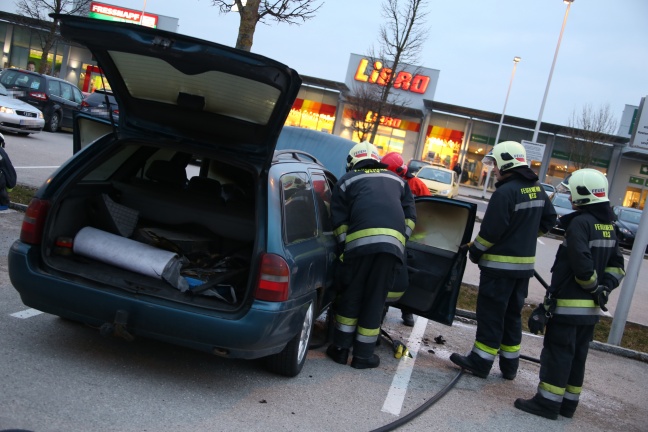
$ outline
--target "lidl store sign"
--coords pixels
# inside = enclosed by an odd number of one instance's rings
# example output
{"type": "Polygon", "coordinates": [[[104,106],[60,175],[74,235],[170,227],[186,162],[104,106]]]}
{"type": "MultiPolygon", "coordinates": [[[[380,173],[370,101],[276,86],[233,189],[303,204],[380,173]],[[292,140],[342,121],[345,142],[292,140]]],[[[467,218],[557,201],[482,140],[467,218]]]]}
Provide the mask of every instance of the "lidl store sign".
{"type": "Polygon", "coordinates": [[[95,2],[91,2],[90,7],[89,17],[104,20],[121,22],[125,22],[155,28],[157,27],[158,17],[157,15],[149,14],[141,11],[124,8],[112,5],[95,2]]]}

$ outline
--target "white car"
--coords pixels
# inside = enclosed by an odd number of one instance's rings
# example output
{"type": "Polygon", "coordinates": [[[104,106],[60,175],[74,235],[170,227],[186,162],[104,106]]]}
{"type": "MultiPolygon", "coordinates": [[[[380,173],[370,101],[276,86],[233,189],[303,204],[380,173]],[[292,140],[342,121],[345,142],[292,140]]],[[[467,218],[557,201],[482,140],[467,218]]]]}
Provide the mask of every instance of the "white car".
{"type": "Polygon", "coordinates": [[[424,166],[416,173],[416,177],[422,180],[433,196],[435,195],[453,198],[459,194],[459,186],[457,174],[452,170],[436,166],[424,166]]]}
{"type": "Polygon", "coordinates": [[[26,135],[41,132],[44,126],[45,122],[42,111],[27,103],[12,97],[4,86],[0,84],[0,130],[7,132],[11,132],[26,135]]]}

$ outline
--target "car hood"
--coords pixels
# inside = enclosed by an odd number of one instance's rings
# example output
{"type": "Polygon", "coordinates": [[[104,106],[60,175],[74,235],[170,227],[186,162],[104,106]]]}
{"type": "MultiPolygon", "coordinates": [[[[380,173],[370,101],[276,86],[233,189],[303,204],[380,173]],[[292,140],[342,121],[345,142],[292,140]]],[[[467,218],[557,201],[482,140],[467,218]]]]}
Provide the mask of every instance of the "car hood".
{"type": "Polygon", "coordinates": [[[112,22],[70,15],[51,15],[61,22],[60,30],[63,37],[86,46],[92,53],[107,79],[119,103],[120,116],[119,131],[122,136],[145,135],[149,137],[163,135],[178,140],[186,140],[193,145],[202,145],[245,158],[250,162],[270,164],[278,136],[300,87],[301,79],[296,71],[278,62],[262,56],[180,34],[124,23],[112,22]]]}
{"type": "Polygon", "coordinates": [[[0,96],[0,105],[9,108],[23,110],[25,111],[39,113],[40,111],[39,109],[21,100],[8,96],[0,96]]]}

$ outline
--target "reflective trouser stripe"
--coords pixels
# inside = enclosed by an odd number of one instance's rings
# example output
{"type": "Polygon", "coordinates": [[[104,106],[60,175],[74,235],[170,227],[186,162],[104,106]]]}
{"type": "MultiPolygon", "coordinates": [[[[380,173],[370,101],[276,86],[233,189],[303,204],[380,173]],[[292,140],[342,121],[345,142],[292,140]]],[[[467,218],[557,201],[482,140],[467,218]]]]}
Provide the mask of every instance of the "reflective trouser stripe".
{"type": "Polygon", "coordinates": [[[335,326],[338,331],[345,333],[355,333],[358,319],[356,318],[349,318],[338,315],[335,315],[335,326]]]}
{"type": "Polygon", "coordinates": [[[582,390],[582,387],[578,387],[567,385],[566,390],[564,394],[564,399],[566,399],[574,401],[579,401],[579,397],[582,390]]]}
{"type": "Polygon", "coordinates": [[[404,295],[404,291],[402,292],[394,292],[390,291],[387,296],[386,303],[394,303],[398,301],[404,295]]]}
{"type": "Polygon", "coordinates": [[[519,345],[514,346],[500,345],[500,349],[499,354],[500,356],[508,359],[512,359],[519,358],[520,356],[520,352],[521,346],[519,345]]]}
{"type": "Polygon", "coordinates": [[[475,340],[472,352],[476,354],[485,360],[492,362],[494,361],[498,353],[498,349],[492,348],[487,346],[475,340]]]}
{"type": "Polygon", "coordinates": [[[556,386],[554,386],[545,382],[541,382],[538,386],[538,394],[547,399],[556,402],[561,403],[565,392],[565,388],[561,388],[556,386]]]}
{"type": "Polygon", "coordinates": [[[379,327],[375,329],[370,329],[359,327],[357,329],[356,341],[363,343],[375,343],[378,339],[380,331],[379,327]]]}

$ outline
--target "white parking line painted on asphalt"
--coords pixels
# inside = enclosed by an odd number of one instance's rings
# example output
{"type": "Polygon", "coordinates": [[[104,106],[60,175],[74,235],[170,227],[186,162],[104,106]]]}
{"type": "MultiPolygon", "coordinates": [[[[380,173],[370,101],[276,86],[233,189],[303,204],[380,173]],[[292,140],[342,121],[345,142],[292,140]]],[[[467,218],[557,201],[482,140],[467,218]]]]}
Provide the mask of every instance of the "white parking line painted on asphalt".
{"type": "Polygon", "coordinates": [[[537,242],[538,242],[543,245],[546,243],[542,242],[538,237],[537,242]]]}
{"type": "Polygon", "coordinates": [[[29,309],[11,314],[9,315],[18,318],[25,319],[42,314],[44,312],[34,309],[31,308],[29,309]]]}
{"type": "Polygon", "coordinates": [[[428,319],[421,317],[416,317],[415,325],[406,344],[407,347],[413,358],[405,357],[400,360],[390,388],[381,411],[395,415],[399,415],[401,411],[416,358],[428,323],[428,319]]]}
{"type": "Polygon", "coordinates": [[[17,166],[13,168],[16,169],[56,169],[60,167],[58,166],[23,166],[21,167],[17,166]]]}

